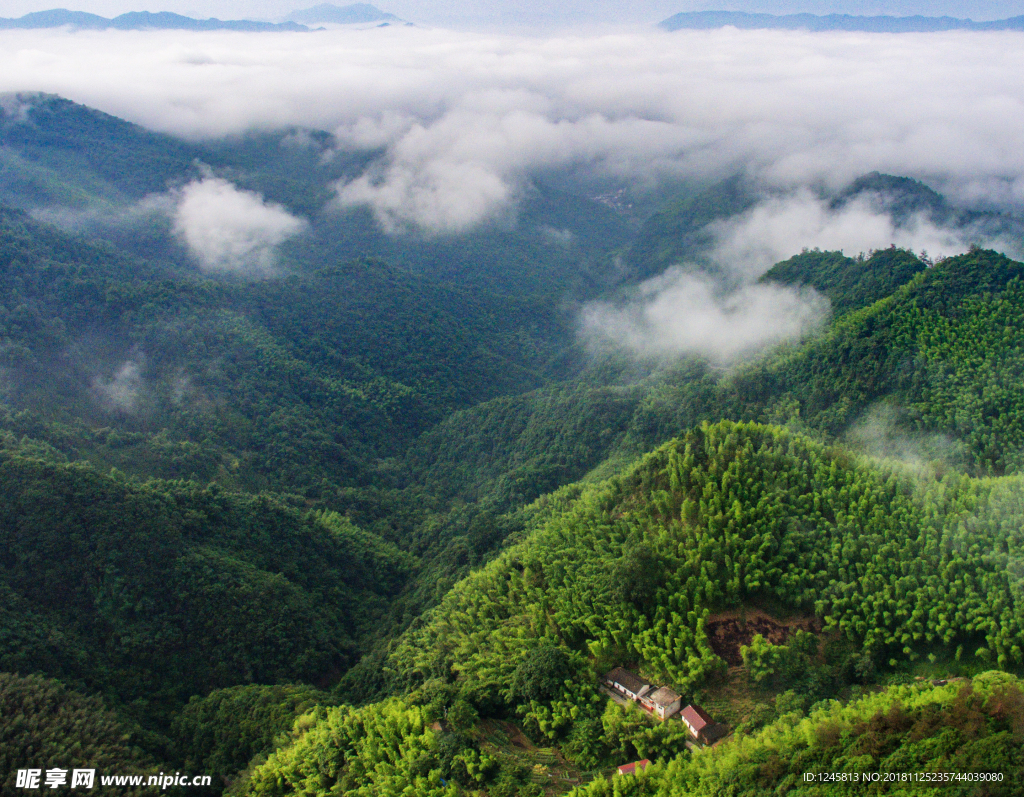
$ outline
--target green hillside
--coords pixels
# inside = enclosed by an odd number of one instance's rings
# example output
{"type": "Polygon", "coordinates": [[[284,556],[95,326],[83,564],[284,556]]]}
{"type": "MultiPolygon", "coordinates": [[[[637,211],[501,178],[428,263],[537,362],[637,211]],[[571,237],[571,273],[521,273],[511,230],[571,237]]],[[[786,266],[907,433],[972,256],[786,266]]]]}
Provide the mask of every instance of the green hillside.
{"type": "MultiPolygon", "coordinates": [[[[589,488],[565,489],[531,507],[528,537],[456,587],[417,627],[406,633],[390,659],[391,686],[407,698],[330,712],[258,768],[245,794],[399,793],[403,788],[442,795],[442,777],[470,786],[514,780],[515,767],[487,745],[484,720],[513,716],[533,739],[557,745],[567,760],[588,771],[643,757],[667,761],[683,752],[686,732],[677,722],[660,724],[617,707],[596,690],[597,674],[622,663],[694,700],[712,699],[727,681],[727,661],[738,652],[754,681],[805,695],[804,701],[826,700],[915,660],[941,662],[950,670],[1022,665],[1019,584],[1006,568],[1020,566],[1022,513],[1019,481],[921,477],[879,466],[774,427],[725,423],[702,426],[643,459],[621,476],[589,488]],[[816,618],[775,645],[755,636],[747,648],[720,647],[715,632],[732,610],[763,606],[776,615],[816,618]],[[446,717],[442,733],[427,726],[446,717]]],[[[953,744],[937,762],[943,766],[960,756],[972,767],[1020,765],[1013,739],[1020,723],[1003,708],[965,741],[995,735],[982,759],[953,744]]],[[[885,709],[871,701],[843,713],[833,704],[813,715],[814,724],[851,723],[885,709]]],[[[903,748],[901,755],[934,758],[931,748],[903,748]]],[[[903,743],[903,736],[878,742],[891,753],[903,743]]]]}
{"type": "Polygon", "coordinates": [[[802,711],[792,712],[753,736],[694,757],[680,757],[664,765],[655,765],[639,777],[597,782],[577,794],[596,797],[691,794],[712,796],[724,793],[744,797],[774,793],[804,797],[891,794],[913,797],[938,793],[960,795],[1018,793],[1020,784],[1014,782],[1024,767],[1021,751],[1024,740],[1024,693],[1020,679],[1003,673],[988,672],[969,680],[956,681],[942,687],[920,686],[892,688],[842,706],[827,702],[804,716],[802,711]]]}
{"type": "MultiPolygon", "coordinates": [[[[579,308],[592,299],[620,301],[672,264],[709,268],[715,226],[755,207],[764,189],[742,176],[627,200],[562,173],[523,183],[514,215],[462,234],[384,233],[368,208],[339,208],[336,185],[373,169],[382,152],[342,148],[330,132],[290,129],[186,143],[50,95],[7,95],[0,118],[0,394],[0,739],[2,791],[28,751],[45,751],[55,766],[93,758],[124,769],[203,772],[216,778],[206,795],[551,795],[924,793],[914,785],[848,787],[802,780],[805,772],[1001,772],[1005,781],[950,783],[951,794],[1007,794],[1023,773],[1020,676],[1024,671],[1024,415],[1024,265],[988,248],[938,260],[893,247],[855,256],[810,248],[770,268],[761,282],[820,292],[832,305],[831,318],[801,339],[726,365],[691,355],[650,359],[592,348],[579,332],[579,308]],[[212,174],[302,217],[304,230],[279,247],[271,273],[205,274],[173,229],[177,188],[212,174]],[[726,738],[712,750],[695,748],[684,726],[609,699],[598,676],[622,665],[710,710],[726,738]],[[613,776],[616,765],[647,757],[655,764],[639,776],[613,776]]],[[[907,178],[869,173],[822,204],[865,203],[904,225],[946,224],[968,241],[1020,233],[1018,219],[958,208],[930,188],[907,178]]]]}
{"type": "Polygon", "coordinates": [[[143,476],[215,478],[257,489],[315,490],[325,477],[334,484],[358,482],[373,456],[389,455],[451,411],[503,394],[533,389],[565,369],[553,360],[569,334],[564,322],[544,304],[528,300],[511,301],[448,287],[373,260],[352,261],[307,275],[250,283],[172,277],[153,264],[34,222],[12,210],[0,214],[1,330],[9,411],[30,412],[34,420],[11,420],[8,428],[32,424],[42,438],[72,459],[81,456],[143,476]],[[115,441],[96,428],[116,429],[115,441]]]}
{"type": "Polygon", "coordinates": [[[645,378],[616,386],[574,385],[570,391],[561,386],[478,405],[453,415],[422,438],[411,460],[432,483],[447,480],[446,489],[474,496],[507,495],[514,488],[525,501],[581,477],[609,456],[620,465],[697,423],[724,418],[788,424],[831,440],[844,440],[881,407],[888,422],[874,453],[897,456],[914,446],[910,440],[932,441],[931,454],[978,475],[1018,472],[1022,424],[1016,417],[1024,397],[1018,386],[1024,342],[1016,319],[1024,318],[1023,265],[991,251],[978,250],[929,266],[904,250],[886,248],[861,261],[835,253],[809,252],[778,264],[764,278],[791,284],[809,284],[829,296],[837,308],[847,307],[822,334],[725,371],[694,360],[652,370],[645,378]]]}
{"type": "MultiPolygon", "coordinates": [[[[36,676],[22,677],[0,672],[0,791],[5,794],[24,793],[24,787],[17,787],[17,770],[28,768],[64,768],[69,774],[74,768],[93,769],[102,774],[123,774],[154,775],[159,772],[158,763],[141,749],[145,735],[104,706],[99,699],[68,690],[60,682],[36,676]]],[[[147,794],[147,789],[130,789],[126,787],[119,792],[126,795],[147,794]]]]}
{"type": "Polygon", "coordinates": [[[336,515],[307,513],[268,496],[241,496],[189,483],[150,483],[137,487],[78,465],[55,465],[5,455],[0,462],[0,535],[5,553],[0,569],[0,588],[5,596],[0,668],[13,672],[38,672],[109,695],[157,724],[194,694],[236,684],[302,680],[309,682],[329,681],[354,660],[362,638],[374,635],[388,614],[390,601],[416,566],[408,556],[336,515]]]}

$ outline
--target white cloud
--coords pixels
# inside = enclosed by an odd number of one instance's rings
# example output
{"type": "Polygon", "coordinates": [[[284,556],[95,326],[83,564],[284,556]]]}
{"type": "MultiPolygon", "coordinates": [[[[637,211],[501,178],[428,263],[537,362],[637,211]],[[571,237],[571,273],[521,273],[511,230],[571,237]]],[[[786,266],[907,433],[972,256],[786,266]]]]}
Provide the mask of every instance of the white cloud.
{"type": "Polygon", "coordinates": [[[876,209],[870,196],[860,196],[837,209],[832,209],[828,203],[805,189],[791,194],[769,198],[746,213],[709,225],[717,242],[710,257],[722,268],[741,277],[756,279],[774,264],[806,248],[843,251],[851,255],[894,245],[917,252],[925,250],[937,257],[963,253],[971,243],[964,240],[964,231],[941,228],[923,215],[916,215],[899,225],[889,215],[876,209]]]}
{"type": "Polygon", "coordinates": [[[367,203],[387,227],[457,231],[510,209],[535,170],[583,165],[625,186],[647,185],[661,177],[708,178],[743,170],[770,186],[791,190],[803,185],[838,187],[871,170],[914,176],[962,201],[1024,209],[1024,49],[1018,32],[881,35],[861,33],[812,34],[798,31],[628,31],[612,35],[544,37],[475,34],[397,27],[378,30],[269,35],[228,33],[0,31],[0,90],[52,91],[154,128],[190,136],[218,135],[250,129],[303,125],[336,131],[343,145],[384,149],[370,173],[338,189],[342,204],[367,203]]]}
{"type": "Polygon", "coordinates": [[[623,304],[595,302],[585,306],[581,314],[581,334],[592,343],[620,347],[643,357],[670,357],[685,354],[702,356],[718,362],[725,362],[755,353],[767,346],[798,338],[825,320],[829,307],[828,300],[810,289],[796,289],[770,284],[750,284],[735,288],[725,288],[717,279],[675,267],[641,285],[635,296],[623,304]]]}
{"type": "Polygon", "coordinates": [[[641,284],[633,295],[621,303],[593,302],[582,308],[580,334],[592,344],[617,346],[642,356],[700,355],[725,363],[782,342],[797,339],[828,318],[829,300],[814,291],[756,282],[772,265],[807,247],[846,251],[849,255],[894,244],[918,252],[926,250],[935,256],[952,255],[968,250],[963,231],[943,229],[919,213],[898,225],[889,214],[879,210],[874,196],[859,196],[836,209],[805,188],[792,193],[769,197],[743,214],[708,225],[714,243],[708,255],[717,270],[712,275],[677,266],[641,284]]]}
{"type": "Polygon", "coordinates": [[[177,201],[174,211],[174,229],[196,257],[203,268],[210,271],[264,274],[272,270],[274,263],[274,247],[302,231],[307,223],[289,214],[280,204],[268,203],[259,193],[239,190],[227,180],[208,176],[191,183],[176,192],[177,201]]]}

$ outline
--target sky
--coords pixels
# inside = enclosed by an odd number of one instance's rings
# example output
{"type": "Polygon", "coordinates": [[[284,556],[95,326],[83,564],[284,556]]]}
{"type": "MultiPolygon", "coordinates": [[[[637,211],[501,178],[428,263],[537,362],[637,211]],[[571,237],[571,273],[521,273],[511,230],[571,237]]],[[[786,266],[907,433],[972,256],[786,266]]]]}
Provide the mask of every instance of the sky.
{"type": "MultiPolygon", "coordinates": [[[[416,23],[476,29],[533,29],[616,24],[653,24],[680,11],[719,10],[778,13],[806,12],[820,14],[830,13],[953,16],[977,19],[995,19],[1024,14],[1024,0],[640,0],[633,2],[618,0],[518,0],[514,4],[497,0],[379,0],[373,5],[416,23]]],[[[200,18],[212,16],[224,19],[278,19],[293,11],[318,5],[320,0],[5,0],[0,6],[0,16],[16,17],[34,11],[63,7],[110,16],[129,11],[170,11],[200,18]]],[[[335,0],[334,5],[347,5],[349,0],[335,0]]]]}

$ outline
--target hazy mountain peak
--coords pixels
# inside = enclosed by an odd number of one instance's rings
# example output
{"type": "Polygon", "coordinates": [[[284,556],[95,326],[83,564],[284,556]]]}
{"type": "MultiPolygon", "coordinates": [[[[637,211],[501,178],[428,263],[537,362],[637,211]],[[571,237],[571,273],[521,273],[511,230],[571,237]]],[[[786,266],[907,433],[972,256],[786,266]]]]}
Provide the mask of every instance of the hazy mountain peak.
{"type": "Polygon", "coordinates": [[[678,13],[660,22],[659,27],[671,31],[686,29],[714,29],[728,26],[748,30],[778,29],[820,31],[852,31],[897,33],[914,32],[930,32],[954,30],[1024,30],[1024,17],[978,22],[969,19],[946,16],[892,16],[888,15],[866,16],[843,14],[818,15],[807,13],[780,15],[718,10],[678,13]]]}
{"type": "Polygon", "coordinates": [[[303,31],[308,29],[294,22],[274,23],[243,20],[196,19],[170,12],[129,12],[111,19],[85,12],[62,9],[53,9],[27,14],[19,18],[0,18],[0,29],[32,29],[55,28],[68,26],[80,29],[110,29],[133,30],[156,29],[191,30],[233,30],[253,32],[276,31],[303,31]]]}
{"type": "Polygon", "coordinates": [[[342,6],[325,3],[310,8],[296,11],[285,17],[287,21],[303,24],[318,24],[323,23],[346,24],[371,23],[399,19],[395,15],[381,10],[372,5],[364,3],[358,3],[342,6]]]}

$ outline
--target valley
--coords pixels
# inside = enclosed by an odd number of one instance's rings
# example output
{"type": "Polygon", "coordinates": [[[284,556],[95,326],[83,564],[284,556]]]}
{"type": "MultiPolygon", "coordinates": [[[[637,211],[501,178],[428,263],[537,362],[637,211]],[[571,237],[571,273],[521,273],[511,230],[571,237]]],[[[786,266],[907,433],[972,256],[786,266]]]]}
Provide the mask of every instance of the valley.
{"type": "Polygon", "coordinates": [[[1010,794],[1024,764],[1024,264],[1017,259],[1024,221],[1012,214],[960,206],[918,180],[874,172],[812,200],[835,215],[865,207],[899,231],[929,223],[965,245],[942,258],[893,243],[857,254],[811,247],[742,274],[721,254],[762,208],[784,200],[749,175],[675,182],[645,193],[552,173],[521,189],[515,215],[444,233],[387,229],[368,207],[339,203],[339,192],[371,173],[379,151],[347,145],[328,131],[294,128],[192,140],[153,131],[54,95],[21,93],[0,102],[0,754],[5,795],[25,764],[211,774],[214,784],[178,793],[222,795],[714,795],[897,794],[864,773],[928,772],[954,794],[1010,794]],[[664,721],[601,690],[600,676],[622,666],[709,712],[725,737],[703,746],[676,716],[664,721]],[[646,758],[651,766],[626,776],[615,769],[646,758]],[[848,773],[825,788],[817,775],[848,773]]]}

